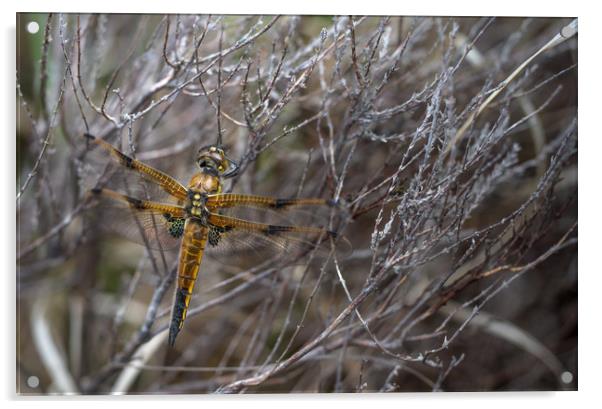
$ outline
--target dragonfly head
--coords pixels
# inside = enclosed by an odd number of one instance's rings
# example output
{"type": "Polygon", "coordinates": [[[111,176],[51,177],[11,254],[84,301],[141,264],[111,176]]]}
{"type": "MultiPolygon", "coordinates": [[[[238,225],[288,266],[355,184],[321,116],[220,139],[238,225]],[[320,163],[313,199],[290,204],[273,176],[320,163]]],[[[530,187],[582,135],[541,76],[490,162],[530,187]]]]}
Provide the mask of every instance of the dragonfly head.
{"type": "Polygon", "coordinates": [[[227,178],[235,175],[238,173],[239,167],[236,163],[227,157],[223,149],[218,146],[211,145],[199,149],[197,156],[197,163],[200,169],[206,173],[227,178]]]}

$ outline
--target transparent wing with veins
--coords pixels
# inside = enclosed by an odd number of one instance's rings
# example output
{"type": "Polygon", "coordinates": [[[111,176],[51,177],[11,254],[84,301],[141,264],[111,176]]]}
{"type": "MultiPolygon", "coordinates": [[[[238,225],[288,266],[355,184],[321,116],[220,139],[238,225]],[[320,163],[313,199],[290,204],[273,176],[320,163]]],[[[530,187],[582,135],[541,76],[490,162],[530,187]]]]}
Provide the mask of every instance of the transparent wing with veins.
{"type": "Polygon", "coordinates": [[[98,226],[107,232],[116,233],[129,240],[156,250],[174,250],[178,248],[183,232],[185,212],[182,206],[137,199],[108,189],[97,188],[89,192],[91,203],[90,211],[96,212],[101,221],[98,226]]]}

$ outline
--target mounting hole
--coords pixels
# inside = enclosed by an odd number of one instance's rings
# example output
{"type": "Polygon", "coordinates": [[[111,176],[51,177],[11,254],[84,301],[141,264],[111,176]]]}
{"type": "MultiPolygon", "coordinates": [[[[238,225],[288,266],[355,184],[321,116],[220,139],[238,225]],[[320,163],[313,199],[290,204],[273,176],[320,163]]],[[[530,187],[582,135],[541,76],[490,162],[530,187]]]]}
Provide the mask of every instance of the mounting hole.
{"type": "Polygon", "coordinates": [[[566,371],[561,374],[561,379],[563,383],[567,384],[571,383],[573,379],[573,375],[571,372],[567,371],[566,371]]]}
{"type": "Polygon", "coordinates": [[[32,21],[28,23],[26,27],[27,31],[32,34],[36,34],[39,30],[39,28],[40,28],[38,23],[34,21],[32,21]]]}
{"type": "Polygon", "coordinates": [[[29,376],[27,379],[27,385],[31,388],[37,388],[39,385],[39,378],[36,376],[29,376]]]}

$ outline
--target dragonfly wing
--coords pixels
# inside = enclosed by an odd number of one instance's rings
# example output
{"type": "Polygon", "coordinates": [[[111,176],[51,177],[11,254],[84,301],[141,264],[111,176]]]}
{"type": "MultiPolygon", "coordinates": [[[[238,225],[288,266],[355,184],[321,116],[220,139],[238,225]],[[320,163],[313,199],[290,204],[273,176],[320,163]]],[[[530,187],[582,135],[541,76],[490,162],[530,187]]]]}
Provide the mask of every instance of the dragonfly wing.
{"type": "MultiPolygon", "coordinates": [[[[152,167],[125,154],[104,140],[95,137],[89,134],[85,134],[89,144],[89,149],[84,160],[99,171],[101,183],[126,192],[131,195],[137,195],[140,197],[150,197],[140,194],[140,179],[147,181],[145,189],[157,189],[161,191],[163,196],[167,195],[172,197],[175,200],[182,201],[186,199],[187,193],[187,189],[180,182],[168,175],[152,167]],[[116,166],[109,166],[110,163],[116,166]],[[107,157],[111,159],[108,162],[107,157]],[[137,180],[132,177],[135,176],[137,180]]],[[[153,194],[152,197],[159,197],[153,194]]]]}
{"type": "Polygon", "coordinates": [[[207,207],[213,210],[237,207],[247,207],[267,209],[279,211],[284,210],[288,210],[303,207],[310,207],[321,206],[332,207],[336,204],[333,200],[318,198],[311,198],[291,199],[262,196],[238,194],[227,193],[225,194],[216,194],[208,195],[207,203],[207,207]]]}
{"type": "Polygon", "coordinates": [[[225,193],[208,195],[207,206],[209,210],[221,214],[242,219],[257,221],[261,223],[267,223],[271,222],[284,225],[328,225],[331,217],[340,215],[335,202],[329,199],[313,198],[290,199],[261,196],[225,193]]]}
{"type": "Polygon", "coordinates": [[[104,231],[116,233],[127,239],[146,246],[152,249],[163,250],[172,250],[178,247],[184,231],[185,213],[183,208],[179,206],[148,201],[130,197],[108,189],[95,189],[90,192],[91,206],[88,212],[93,212],[97,221],[96,225],[104,231]]]}
{"type": "Polygon", "coordinates": [[[208,241],[206,248],[209,255],[215,258],[228,260],[235,259],[252,259],[260,257],[286,257],[294,260],[297,256],[313,253],[313,257],[326,258],[336,243],[336,233],[320,227],[281,225],[258,223],[219,214],[211,213],[208,219],[209,223],[208,241]]]}

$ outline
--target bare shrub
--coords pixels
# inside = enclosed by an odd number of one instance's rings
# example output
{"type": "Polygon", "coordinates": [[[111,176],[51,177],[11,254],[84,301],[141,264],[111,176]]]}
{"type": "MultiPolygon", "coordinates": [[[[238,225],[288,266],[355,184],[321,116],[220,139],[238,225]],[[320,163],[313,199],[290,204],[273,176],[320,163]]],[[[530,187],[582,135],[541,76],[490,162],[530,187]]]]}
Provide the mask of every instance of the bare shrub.
{"type": "Polygon", "coordinates": [[[535,58],[507,82],[509,75],[570,23],[569,19],[139,15],[21,15],[18,63],[17,322],[18,390],[23,393],[110,392],[160,393],[335,391],[514,390],[576,388],[563,372],[576,373],[577,124],[576,119],[576,38],[558,43],[535,58]],[[165,341],[173,278],[173,258],[98,232],[98,220],[83,213],[88,160],[85,131],[107,140],[126,152],[187,182],[197,148],[221,140],[243,169],[228,188],[238,192],[290,197],[327,197],[341,202],[341,211],[329,222],[351,242],[354,252],[347,258],[335,252],[326,262],[310,264],[271,259],[262,264],[204,261],[189,317],[174,350],[165,341]],[[37,18],[43,28],[35,37],[24,32],[29,20],[37,18]],[[36,390],[26,386],[30,375],[42,381],[36,390]]]}

